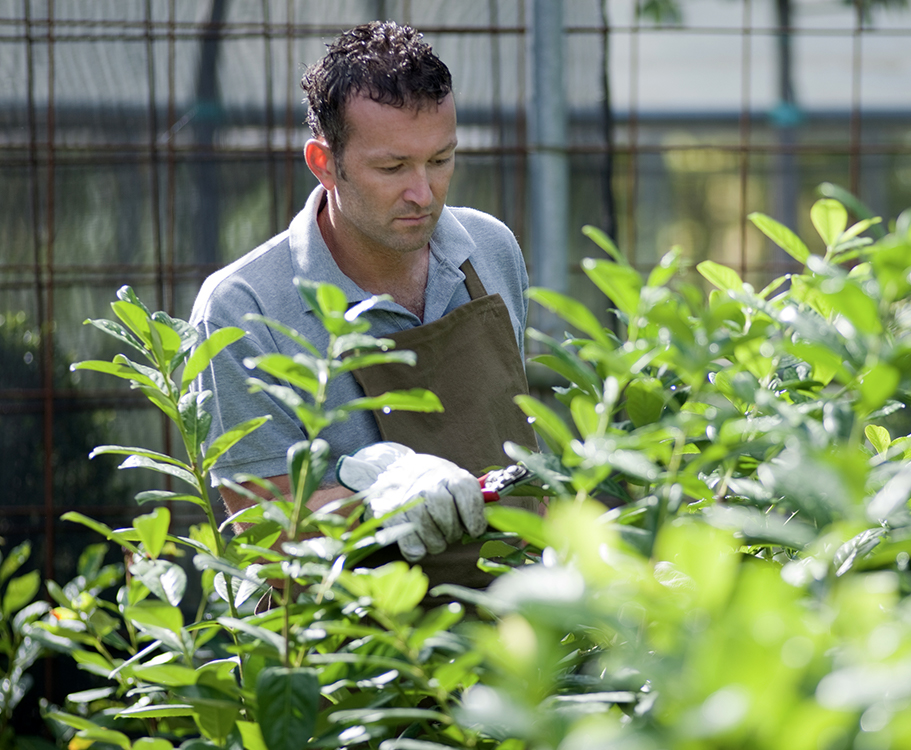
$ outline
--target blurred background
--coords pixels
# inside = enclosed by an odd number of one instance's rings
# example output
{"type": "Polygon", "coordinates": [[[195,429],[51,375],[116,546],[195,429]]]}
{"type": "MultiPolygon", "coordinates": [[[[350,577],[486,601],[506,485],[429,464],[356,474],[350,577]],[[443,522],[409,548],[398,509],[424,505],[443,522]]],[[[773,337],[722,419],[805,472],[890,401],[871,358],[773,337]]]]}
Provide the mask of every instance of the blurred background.
{"type": "MultiPolygon", "coordinates": [[[[415,24],[453,72],[459,116],[459,156],[448,203],[474,206],[500,217],[514,230],[526,254],[533,283],[560,289],[595,307],[605,304],[578,268],[581,258],[601,253],[580,231],[588,223],[606,230],[635,265],[645,271],[675,244],[693,263],[708,258],[731,265],[757,287],[791,267],[745,218],[752,211],[766,212],[796,230],[813,249],[821,249],[807,218],[819,184],[828,181],[854,193],[877,214],[890,218],[911,205],[911,13],[905,2],[809,0],[205,0],[0,0],[0,535],[8,548],[27,538],[35,545],[32,563],[56,581],[72,576],[78,554],[99,537],[58,518],[75,509],[117,527],[135,514],[134,493],[157,485],[151,472],[118,472],[116,457],[86,458],[95,444],[112,443],[169,451],[174,441],[159,413],[112,378],[68,371],[72,361],[112,358],[116,343],[82,321],[107,316],[118,287],[129,283],[149,306],[186,319],[203,278],[285,228],[315,184],[300,155],[308,134],[299,78],[340,30],[375,18],[415,24]]],[[[179,527],[202,520],[175,507],[179,527]]]]}

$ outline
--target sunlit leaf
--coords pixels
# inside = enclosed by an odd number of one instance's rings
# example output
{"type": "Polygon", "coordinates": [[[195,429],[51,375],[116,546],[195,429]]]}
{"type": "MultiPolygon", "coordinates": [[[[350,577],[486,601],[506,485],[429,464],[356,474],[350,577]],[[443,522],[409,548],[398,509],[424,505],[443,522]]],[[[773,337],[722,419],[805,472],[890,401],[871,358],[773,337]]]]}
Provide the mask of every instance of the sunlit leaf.
{"type": "Polygon", "coordinates": [[[803,241],[787,227],[764,214],[753,212],[746,217],[762,232],[795,259],[801,263],[806,263],[810,255],[809,250],[803,241]]]}
{"type": "Polygon", "coordinates": [[[596,341],[604,344],[608,343],[602,324],[587,307],[577,300],[550,289],[542,288],[532,288],[528,290],[528,297],[550,311],[558,315],[570,324],[596,341]]]}
{"type": "Polygon", "coordinates": [[[811,221],[827,247],[833,247],[846,228],[848,219],[847,209],[838,201],[830,198],[823,198],[815,202],[811,208],[810,213],[811,221]]]}
{"type": "Polygon", "coordinates": [[[581,264],[583,269],[588,276],[619,310],[630,317],[636,315],[639,306],[640,294],[643,284],[642,278],[638,271],[628,266],[622,266],[609,261],[588,259],[584,259],[581,264]]]}
{"type": "Polygon", "coordinates": [[[245,333],[242,329],[235,327],[226,327],[215,331],[206,339],[201,342],[194,350],[186,364],[182,375],[181,392],[185,391],[200,373],[207,368],[212,359],[226,347],[243,337],[245,333]]]}
{"type": "Polygon", "coordinates": [[[696,267],[700,274],[710,282],[720,289],[728,291],[740,292],[744,291],[743,282],[737,272],[730,268],[710,260],[699,262],[696,267]]]}
{"type": "Polygon", "coordinates": [[[344,412],[359,410],[366,410],[428,412],[440,412],[444,410],[439,398],[432,391],[416,388],[411,390],[390,391],[375,397],[366,397],[355,399],[339,407],[344,412]]]}

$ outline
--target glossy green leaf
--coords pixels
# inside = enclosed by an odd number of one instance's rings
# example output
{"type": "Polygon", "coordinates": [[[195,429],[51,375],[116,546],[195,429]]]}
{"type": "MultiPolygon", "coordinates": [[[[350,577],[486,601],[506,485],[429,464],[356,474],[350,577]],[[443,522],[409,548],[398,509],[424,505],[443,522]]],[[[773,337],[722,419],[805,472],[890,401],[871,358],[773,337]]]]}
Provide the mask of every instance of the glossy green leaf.
{"type": "Polygon", "coordinates": [[[248,420],[223,433],[208,446],[203,464],[203,472],[208,472],[219,458],[238,442],[268,421],[272,417],[264,416],[248,420]]]}
{"type": "Polygon", "coordinates": [[[591,225],[585,225],[582,229],[582,233],[591,240],[618,263],[623,264],[628,264],[625,258],[616,246],[612,239],[602,230],[591,225]]]}
{"type": "Polygon", "coordinates": [[[242,329],[235,327],[225,327],[215,331],[206,339],[201,342],[193,351],[184,368],[181,384],[181,392],[185,391],[196,378],[207,368],[214,357],[229,345],[243,337],[245,333],[242,329]]]}
{"type": "Polygon", "coordinates": [[[33,600],[40,590],[41,582],[41,573],[37,570],[33,570],[21,576],[12,578],[8,582],[2,599],[2,613],[5,618],[9,618],[33,600]]]}
{"type": "Polygon", "coordinates": [[[663,411],[665,404],[665,393],[663,384],[656,378],[641,378],[631,381],[627,387],[625,408],[633,424],[638,427],[658,421],[663,411]]]}
{"type": "Polygon", "coordinates": [[[297,388],[312,395],[316,394],[320,388],[325,386],[328,374],[324,366],[321,373],[319,362],[314,358],[304,354],[300,354],[294,358],[274,353],[260,356],[247,361],[247,365],[260,370],[297,388]]]}
{"type": "Polygon", "coordinates": [[[827,247],[833,247],[846,228],[848,219],[847,209],[838,201],[830,198],[824,198],[815,202],[811,208],[810,213],[811,221],[827,247]]]}
{"type": "Polygon", "coordinates": [[[437,396],[429,390],[417,389],[390,391],[375,397],[367,397],[356,399],[339,407],[341,411],[346,412],[360,410],[367,410],[427,412],[440,412],[444,410],[442,404],[437,396]]]}
{"type": "Polygon", "coordinates": [[[29,559],[31,552],[31,542],[26,540],[10,550],[6,557],[0,565],[0,585],[8,579],[29,559]]]}
{"type": "Polygon", "coordinates": [[[640,294],[643,284],[641,275],[633,268],[602,260],[584,259],[581,265],[586,274],[620,311],[631,317],[637,314],[639,306],[640,294]]]}
{"type": "Polygon", "coordinates": [[[856,329],[862,333],[878,335],[883,331],[878,305],[876,300],[865,293],[858,285],[848,282],[840,290],[832,292],[821,291],[821,295],[828,301],[834,311],[842,315],[850,321],[856,329]]]}
{"type": "Polygon", "coordinates": [[[885,453],[891,445],[891,436],[888,429],[878,425],[868,424],[864,430],[864,434],[870,442],[873,448],[876,453],[885,453]]]}
{"type": "Polygon", "coordinates": [[[132,332],[137,336],[144,346],[151,351],[152,345],[152,340],[150,332],[150,320],[146,311],[133,303],[120,300],[111,304],[111,306],[115,313],[132,332]]]}
{"type": "Polygon", "coordinates": [[[241,735],[243,743],[244,750],[269,750],[266,744],[261,729],[259,722],[237,720],[236,726],[241,735]]]}
{"type": "Polygon", "coordinates": [[[162,601],[148,600],[148,599],[124,609],[124,616],[139,625],[167,630],[176,635],[180,634],[184,624],[183,616],[179,608],[162,601]]]}
{"type": "Polygon", "coordinates": [[[316,670],[308,668],[292,668],[270,667],[261,671],[257,678],[255,691],[259,712],[258,718],[261,733],[268,750],[296,750],[306,745],[314,732],[320,699],[320,684],[316,670]]]}
{"type": "Polygon", "coordinates": [[[674,246],[671,250],[662,257],[649,273],[646,286],[651,287],[660,287],[664,286],[677,274],[680,269],[680,259],[683,253],[683,249],[679,246],[674,246]]]}
{"type": "Polygon", "coordinates": [[[801,263],[806,263],[810,255],[809,250],[803,241],[787,227],[773,219],[763,214],[754,212],[747,217],[757,228],[795,259],[801,263]]]}
{"type": "Polygon", "coordinates": [[[126,328],[115,321],[104,319],[88,319],[84,321],[84,325],[91,325],[108,334],[140,353],[147,356],[147,351],[143,348],[141,344],[126,328]]]}
{"type": "Polygon", "coordinates": [[[153,460],[145,456],[137,455],[131,455],[117,468],[128,469],[137,468],[148,469],[159,473],[169,475],[182,480],[197,490],[197,480],[193,473],[184,468],[168,463],[153,460]]]}
{"type": "Polygon", "coordinates": [[[139,548],[135,545],[120,531],[115,531],[106,525],[82,514],[74,511],[70,511],[61,515],[61,520],[76,522],[88,527],[100,534],[110,541],[112,541],[134,553],[141,556],[139,548]]]}
{"type": "Polygon", "coordinates": [[[872,411],[883,405],[894,393],[900,382],[900,374],[898,370],[890,365],[879,362],[865,372],[861,377],[859,388],[862,403],[866,410],[872,411]]]}
{"type": "Polygon", "coordinates": [[[737,272],[730,268],[710,260],[706,260],[697,264],[697,269],[701,275],[718,288],[726,291],[739,292],[744,292],[743,282],[737,272]]]}
{"type": "Polygon", "coordinates": [[[555,411],[531,396],[521,395],[514,398],[517,404],[527,416],[534,429],[544,438],[556,453],[562,453],[565,447],[575,437],[555,411]]]}
{"type": "Polygon", "coordinates": [[[331,448],[325,440],[318,438],[312,441],[299,441],[289,448],[287,454],[288,475],[290,479],[292,495],[296,502],[306,503],[322,483],[328,468],[328,461],[331,448]]]}
{"type": "Polygon", "coordinates": [[[521,538],[542,549],[549,545],[545,522],[541,516],[523,509],[501,505],[490,505],[485,510],[485,514],[490,525],[502,532],[514,532],[521,538]]]}
{"type": "Polygon", "coordinates": [[[428,580],[418,566],[412,567],[402,561],[396,561],[362,573],[344,573],[340,579],[343,585],[357,596],[368,596],[379,610],[392,616],[411,611],[420,603],[427,592],[428,580]]]}
{"type": "Polygon", "coordinates": [[[165,560],[140,560],[133,563],[130,567],[131,573],[137,578],[156,596],[163,601],[175,607],[180,604],[186,591],[187,581],[186,572],[178,564],[165,560]]]}
{"type": "Polygon", "coordinates": [[[527,294],[530,300],[535,301],[546,309],[558,315],[571,325],[594,340],[604,344],[608,343],[602,324],[587,307],[577,300],[555,291],[544,288],[530,288],[527,294]]]}
{"type": "Polygon", "coordinates": [[[878,238],[884,237],[886,233],[878,224],[875,217],[868,207],[856,198],[853,194],[841,187],[829,182],[824,182],[819,187],[819,192],[823,197],[832,198],[838,201],[848,208],[851,213],[862,220],[873,220],[872,228],[878,238]]]}
{"type": "Polygon", "coordinates": [[[170,511],[165,507],[159,507],[149,514],[137,516],[133,522],[133,526],[137,531],[149,557],[153,559],[157,558],[163,548],[168,532],[170,524],[170,511]]]}

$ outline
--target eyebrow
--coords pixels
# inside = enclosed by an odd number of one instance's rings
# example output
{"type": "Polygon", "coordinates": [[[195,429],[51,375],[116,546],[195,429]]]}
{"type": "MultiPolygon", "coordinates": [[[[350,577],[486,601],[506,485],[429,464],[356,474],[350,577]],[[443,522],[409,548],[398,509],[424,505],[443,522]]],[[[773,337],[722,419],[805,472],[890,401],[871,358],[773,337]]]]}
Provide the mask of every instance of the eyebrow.
{"type": "MultiPolygon", "coordinates": [[[[433,154],[434,157],[456,149],[458,143],[457,139],[455,139],[433,154]]],[[[408,161],[412,157],[390,153],[378,158],[382,159],[386,159],[394,161],[408,161]]]]}

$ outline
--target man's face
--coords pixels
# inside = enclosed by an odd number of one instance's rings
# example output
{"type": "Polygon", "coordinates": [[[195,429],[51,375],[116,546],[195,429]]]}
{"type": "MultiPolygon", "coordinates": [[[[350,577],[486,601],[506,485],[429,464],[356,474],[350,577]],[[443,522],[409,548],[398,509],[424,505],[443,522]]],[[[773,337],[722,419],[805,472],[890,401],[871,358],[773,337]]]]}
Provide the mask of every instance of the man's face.
{"type": "Polygon", "coordinates": [[[357,243],[365,250],[408,252],[419,250],[427,244],[441,213],[453,172],[456,143],[456,115],[453,97],[449,94],[440,105],[431,102],[418,109],[380,104],[359,95],[349,101],[345,110],[349,136],[339,163],[335,164],[335,178],[332,190],[336,211],[334,222],[344,241],[357,243]]]}

